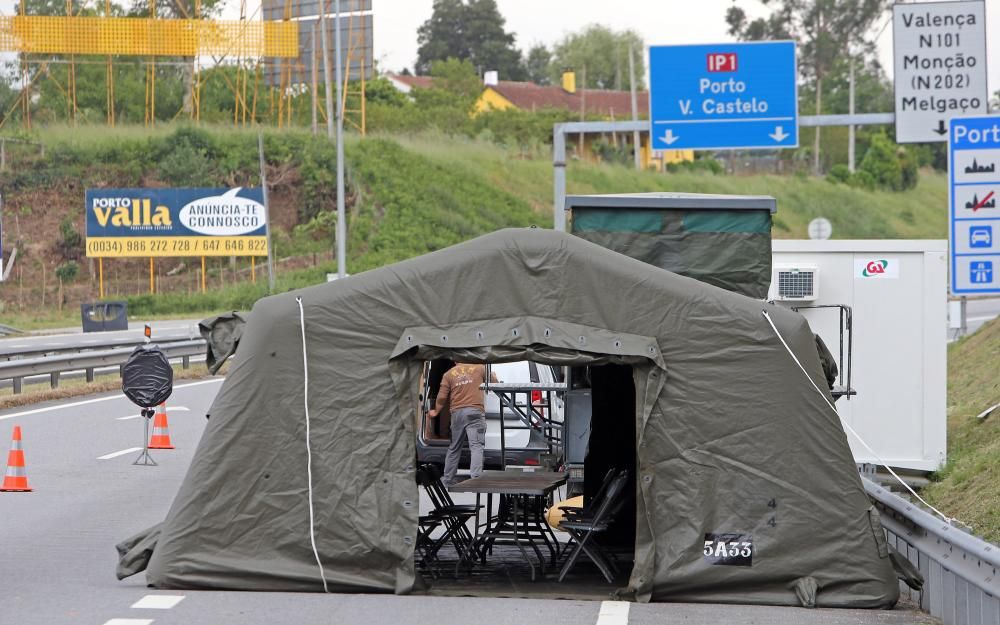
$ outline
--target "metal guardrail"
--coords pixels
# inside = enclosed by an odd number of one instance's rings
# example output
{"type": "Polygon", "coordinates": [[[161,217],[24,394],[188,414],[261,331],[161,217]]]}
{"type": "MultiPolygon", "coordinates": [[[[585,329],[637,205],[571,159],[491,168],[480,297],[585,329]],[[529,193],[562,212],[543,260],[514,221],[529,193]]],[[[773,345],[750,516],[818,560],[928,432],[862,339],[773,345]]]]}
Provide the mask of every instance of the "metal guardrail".
{"type": "Polygon", "coordinates": [[[863,476],[862,481],[868,494],[879,510],[889,544],[920,571],[924,579],[923,589],[916,591],[901,583],[901,596],[907,597],[946,625],[997,625],[1000,620],[1000,548],[943,521],[863,476]]]}
{"type": "MultiPolygon", "coordinates": [[[[85,371],[87,382],[93,382],[95,369],[117,366],[121,367],[135,348],[131,346],[111,349],[90,351],[33,358],[24,358],[0,362],[0,380],[11,380],[14,394],[21,393],[24,378],[49,374],[51,388],[57,388],[61,373],[73,371],[85,371]]],[[[204,339],[197,339],[158,344],[169,360],[181,359],[183,368],[190,368],[190,357],[205,354],[205,344],[204,339]]]]}
{"type": "MultiPolygon", "coordinates": [[[[18,360],[26,356],[42,354],[56,355],[63,354],[80,354],[115,348],[131,348],[146,343],[145,338],[137,337],[126,341],[116,341],[103,344],[82,344],[64,347],[48,347],[42,346],[18,348],[16,352],[0,353],[0,360],[18,360]]],[[[151,338],[150,342],[161,345],[189,340],[199,340],[192,338],[184,338],[176,336],[165,338],[151,338]]]]}

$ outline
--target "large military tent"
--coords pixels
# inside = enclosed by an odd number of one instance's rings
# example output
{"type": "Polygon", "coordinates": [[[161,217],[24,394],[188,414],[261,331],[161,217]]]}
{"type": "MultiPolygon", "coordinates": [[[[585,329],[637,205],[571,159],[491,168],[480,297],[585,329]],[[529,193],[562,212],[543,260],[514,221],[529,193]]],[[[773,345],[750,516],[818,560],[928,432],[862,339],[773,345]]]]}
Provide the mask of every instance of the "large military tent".
{"type": "Polygon", "coordinates": [[[443,356],[490,362],[530,359],[551,364],[625,363],[632,366],[636,410],[617,418],[635,421],[637,470],[635,561],[629,585],[638,600],[682,600],[886,608],[896,602],[898,590],[878,516],[864,492],[841,425],[830,405],[813,335],[803,318],[788,310],[665,271],[566,234],[535,229],[509,229],[344,280],[265,298],[253,308],[233,365],[215,401],[196,455],[164,522],[120,544],[119,577],[146,570],[148,583],[157,587],[340,592],[411,592],[415,583],[413,553],[418,514],[414,448],[418,385],[422,361],[443,356]],[[709,536],[736,536],[752,542],[752,560],[735,567],[705,554],[709,536]]]}

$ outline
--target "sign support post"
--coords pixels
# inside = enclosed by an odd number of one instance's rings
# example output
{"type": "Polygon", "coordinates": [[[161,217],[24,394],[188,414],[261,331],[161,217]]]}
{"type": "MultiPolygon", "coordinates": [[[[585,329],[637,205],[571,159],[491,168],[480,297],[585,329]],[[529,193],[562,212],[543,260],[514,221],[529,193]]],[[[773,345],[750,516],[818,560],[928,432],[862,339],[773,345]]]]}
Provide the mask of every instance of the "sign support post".
{"type": "Polygon", "coordinates": [[[968,333],[967,314],[967,296],[962,296],[960,300],[960,336],[964,336],[968,333]]]}
{"type": "Polygon", "coordinates": [[[99,275],[99,296],[102,300],[105,295],[104,291],[103,272],[103,257],[98,259],[99,275]]]}
{"type": "Polygon", "coordinates": [[[269,292],[273,292],[275,288],[275,281],[273,255],[270,224],[269,219],[269,202],[266,175],[263,140],[262,133],[258,133],[258,138],[261,184],[263,195],[264,218],[266,234],[267,248],[267,256],[268,276],[269,292]]]}
{"type": "Polygon", "coordinates": [[[337,154],[336,170],[337,186],[337,221],[336,226],[338,277],[342,278],[346,277],[346,221],[344,183],[344,164],[343,123],[344,104],[341,94],[342,68],[341,49],[341,28],[340,0],[335,0],[336,24],[335,39],[337,94],[336,132],[337,154]]]}

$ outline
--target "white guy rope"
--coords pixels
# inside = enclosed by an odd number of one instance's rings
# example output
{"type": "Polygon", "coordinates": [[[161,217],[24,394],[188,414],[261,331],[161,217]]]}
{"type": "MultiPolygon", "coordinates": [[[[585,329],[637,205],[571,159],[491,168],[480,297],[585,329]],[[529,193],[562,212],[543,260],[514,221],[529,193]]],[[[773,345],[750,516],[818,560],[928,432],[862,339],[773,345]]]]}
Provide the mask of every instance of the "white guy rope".
{"type": "Polygon", "coordinates": [[[308,394],[309,385],[307,351],[305,328],[304,311],[301,297],[295,297],[299,308],[302,345],[304,380],[305,440],[306,438],[309,522],[310,539],[312,548],[319,570],[325,592],[329,592],[325,575],[316,544],[314,522],[312,474],[311,467],[310,422],[308,403],[308,394]]]}
{"type": "Polygon", "coordinates": [[[858,433],[847,421],[842,418],[829,398],[816,384],[790,348],[766,310],[762,310],[762,314],[768,322],[784,347],[815,390],[823,398],[825,402],[837,416],[844,428],[852,434],[878,462],[882,466],[912,495],[948,523],[952,524],[953,519],[945,515],[925,500],[913,489],[901,479],[858,433]]]}

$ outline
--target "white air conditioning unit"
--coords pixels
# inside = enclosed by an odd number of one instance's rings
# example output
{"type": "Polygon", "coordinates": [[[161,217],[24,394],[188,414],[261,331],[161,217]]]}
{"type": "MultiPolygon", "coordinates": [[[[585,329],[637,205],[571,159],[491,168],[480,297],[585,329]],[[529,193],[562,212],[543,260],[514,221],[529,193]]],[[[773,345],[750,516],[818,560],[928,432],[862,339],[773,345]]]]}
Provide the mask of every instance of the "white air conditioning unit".
{"type": "Polygon", "coordinates": [[[815,301],[819,296],[818,280],[819,274],[819,266],[809,264],[775,264],[773,270],[773,282],[776,286],[774,298],[778,301],[815,301]]]}

